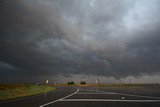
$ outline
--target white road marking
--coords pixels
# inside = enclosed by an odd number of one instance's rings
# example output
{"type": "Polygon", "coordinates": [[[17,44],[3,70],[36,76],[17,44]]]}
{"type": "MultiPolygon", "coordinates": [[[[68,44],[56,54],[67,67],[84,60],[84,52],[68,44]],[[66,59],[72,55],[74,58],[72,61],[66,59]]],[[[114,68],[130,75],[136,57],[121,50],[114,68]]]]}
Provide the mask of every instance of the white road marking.
{"type": "MultiPolygon", "coordinates": [[[[97,93],[97,90],[92,90],[81,89],[79,89],[83,91],[84,90],[84,91],[93,92],[97,93]]],[[[104,91],[100,91],[99,89],[99,92],[106,92],[104,91]]]]}
{"type": "Polygon", "coordinates": [[[81,89],[79,90],[86,91],[90,91],[88,92],[76,93],[79,94],[83,94],[81,93],[88,94],[116,94],[118,93],[112,92],[100,91],[100,89],[98,93],[96,89],[96,92],[95,90],[91,90],[81,89]]]}
{"type": "Polygon", "coordinates": [[[81,92],[83,93],[76,93],[79,94],[85,94],[90,95],[94,94],[93,95],[95,94],[99,95],[112,94],[118,94],[116,93],[107,92],[103,93],[95,93],[91,92],[93,93],[81,92]]]}
{"type": "Polygon", "coordinates": [[[61,102],[66,101],[66,102],[68,101],[72,102],[76,101],[80,102],[78,101],[92,101],[105,102],[160,102],[160,100],[123,100],[109,99],[64,99],[60,100],[61,102]]]}
{"type": "Polygon", "coordinates": [[[55,100],[51,102],[49,102],[45,104],[39,106],[39,107],[43,107],[54,103],[60,101],[64,100],[64,99],[69,97],[77,93],[78,93],[79,89],[77,89],[77,91],[69,95],[64,97],[57,100],[55,100]]]}
{"type": "Polygon", "coordinates": [[[127,94],[123,93],[119,93],[117,94],[123,95],[135,97],[150,98],[153,99],[159,99],[160,101],[160,97],[156,97],[146,96],[139,95],[127,94]]]}
{"type": "MultiPolygon", "coordinates": [[[[126,93],[115,93],[115,92],[98,91],[101,92],[101,94],[103,94],[103,92],[105,93],[109,93],[109,94],[119,94],[120,95],[132,96],[132,97],[151,98],[151,99],[159,99],[160,100],[160,97],[152,97],[152,96],[142,96],[142,95],[126,94],[126,93]]],[[[94,92],[94,90],[85,90],[85,89],[80,89],[80,90],[84,90],[84,91],[91,91],[94,92]]],[[[78,94],[81,94],[81,93],[78,93],[78,94]]],[[[100,93],[97,93],[97,94],[100,94],[100,93]]],[[[96,93],[96,92],[95,92],[96,93]]]]}

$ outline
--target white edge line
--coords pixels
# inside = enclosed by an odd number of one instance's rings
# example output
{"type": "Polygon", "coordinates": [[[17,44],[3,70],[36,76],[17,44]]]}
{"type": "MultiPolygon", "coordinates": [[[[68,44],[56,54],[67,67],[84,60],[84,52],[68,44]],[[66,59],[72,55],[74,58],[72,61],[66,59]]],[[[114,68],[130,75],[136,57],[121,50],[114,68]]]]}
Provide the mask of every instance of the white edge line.
{"type": "Polygon", "coordinates": [[[116,100],[112,99],[64,99],[60,100],[61,102],[66,101],[95,101],[108,102],[160,102],[160,100],[118,100],[114,99],[116,100]]]}
{"type": "Polygon", "coordinates": [[[79,89],[77,89],[77,91],[67,96],[61,98],[57,100],[52,101],[45,104],[39,106],[39,107],[43,107],[51,104],[56,102],[64,100],[64,99],[69,97],[77,93],[78,93],[79,89]]]}

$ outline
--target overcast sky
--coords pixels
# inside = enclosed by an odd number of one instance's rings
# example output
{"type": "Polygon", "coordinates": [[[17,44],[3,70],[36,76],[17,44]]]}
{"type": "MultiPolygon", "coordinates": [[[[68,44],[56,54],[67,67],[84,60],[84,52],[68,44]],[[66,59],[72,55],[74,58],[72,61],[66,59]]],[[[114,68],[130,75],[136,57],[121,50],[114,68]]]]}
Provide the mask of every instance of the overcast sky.
{"type": "Polygon", "coordinates": [[[69,80],[85,80],[90,82],[94,80],[97,74],[100,74],[104,82],[111,77],[110,82],[118,81],[132,77],[137,82],[143,82],[147,80],[150,82],[159,82],[155,77],[160,78],[160,0],[1,0],[0,3],[0,82],[19,82],[17,81],[25,82],[32,82],[43,81],[48,78],[50,81],[63,82],[69,80]]]}

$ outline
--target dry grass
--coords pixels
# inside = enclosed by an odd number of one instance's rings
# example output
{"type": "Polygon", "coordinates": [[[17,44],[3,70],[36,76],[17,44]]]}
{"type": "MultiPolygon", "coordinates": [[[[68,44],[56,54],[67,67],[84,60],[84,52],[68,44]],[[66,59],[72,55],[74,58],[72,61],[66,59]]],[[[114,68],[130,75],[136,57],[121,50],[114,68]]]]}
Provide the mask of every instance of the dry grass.
{"type": "Polygon", "coordinates": [[[50,91],[56,89],[52,87],[47,86],[49,87],[43,85],[37,86],[39,85],[22,84],[0,84],[0,100],[4,100],[17,98],[22,97],[29,96],[42,93],[50,91]]]}

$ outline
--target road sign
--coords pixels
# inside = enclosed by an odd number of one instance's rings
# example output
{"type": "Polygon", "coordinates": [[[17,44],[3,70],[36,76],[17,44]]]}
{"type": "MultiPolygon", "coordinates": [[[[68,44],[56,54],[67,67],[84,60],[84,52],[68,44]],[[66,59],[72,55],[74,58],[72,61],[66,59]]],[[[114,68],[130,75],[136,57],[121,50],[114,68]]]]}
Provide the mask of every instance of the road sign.
{"type": "Polygon", "coordinates": [[[46,84],[48,84],[48,82],[50,81],[46,80],[46,84]]]}

